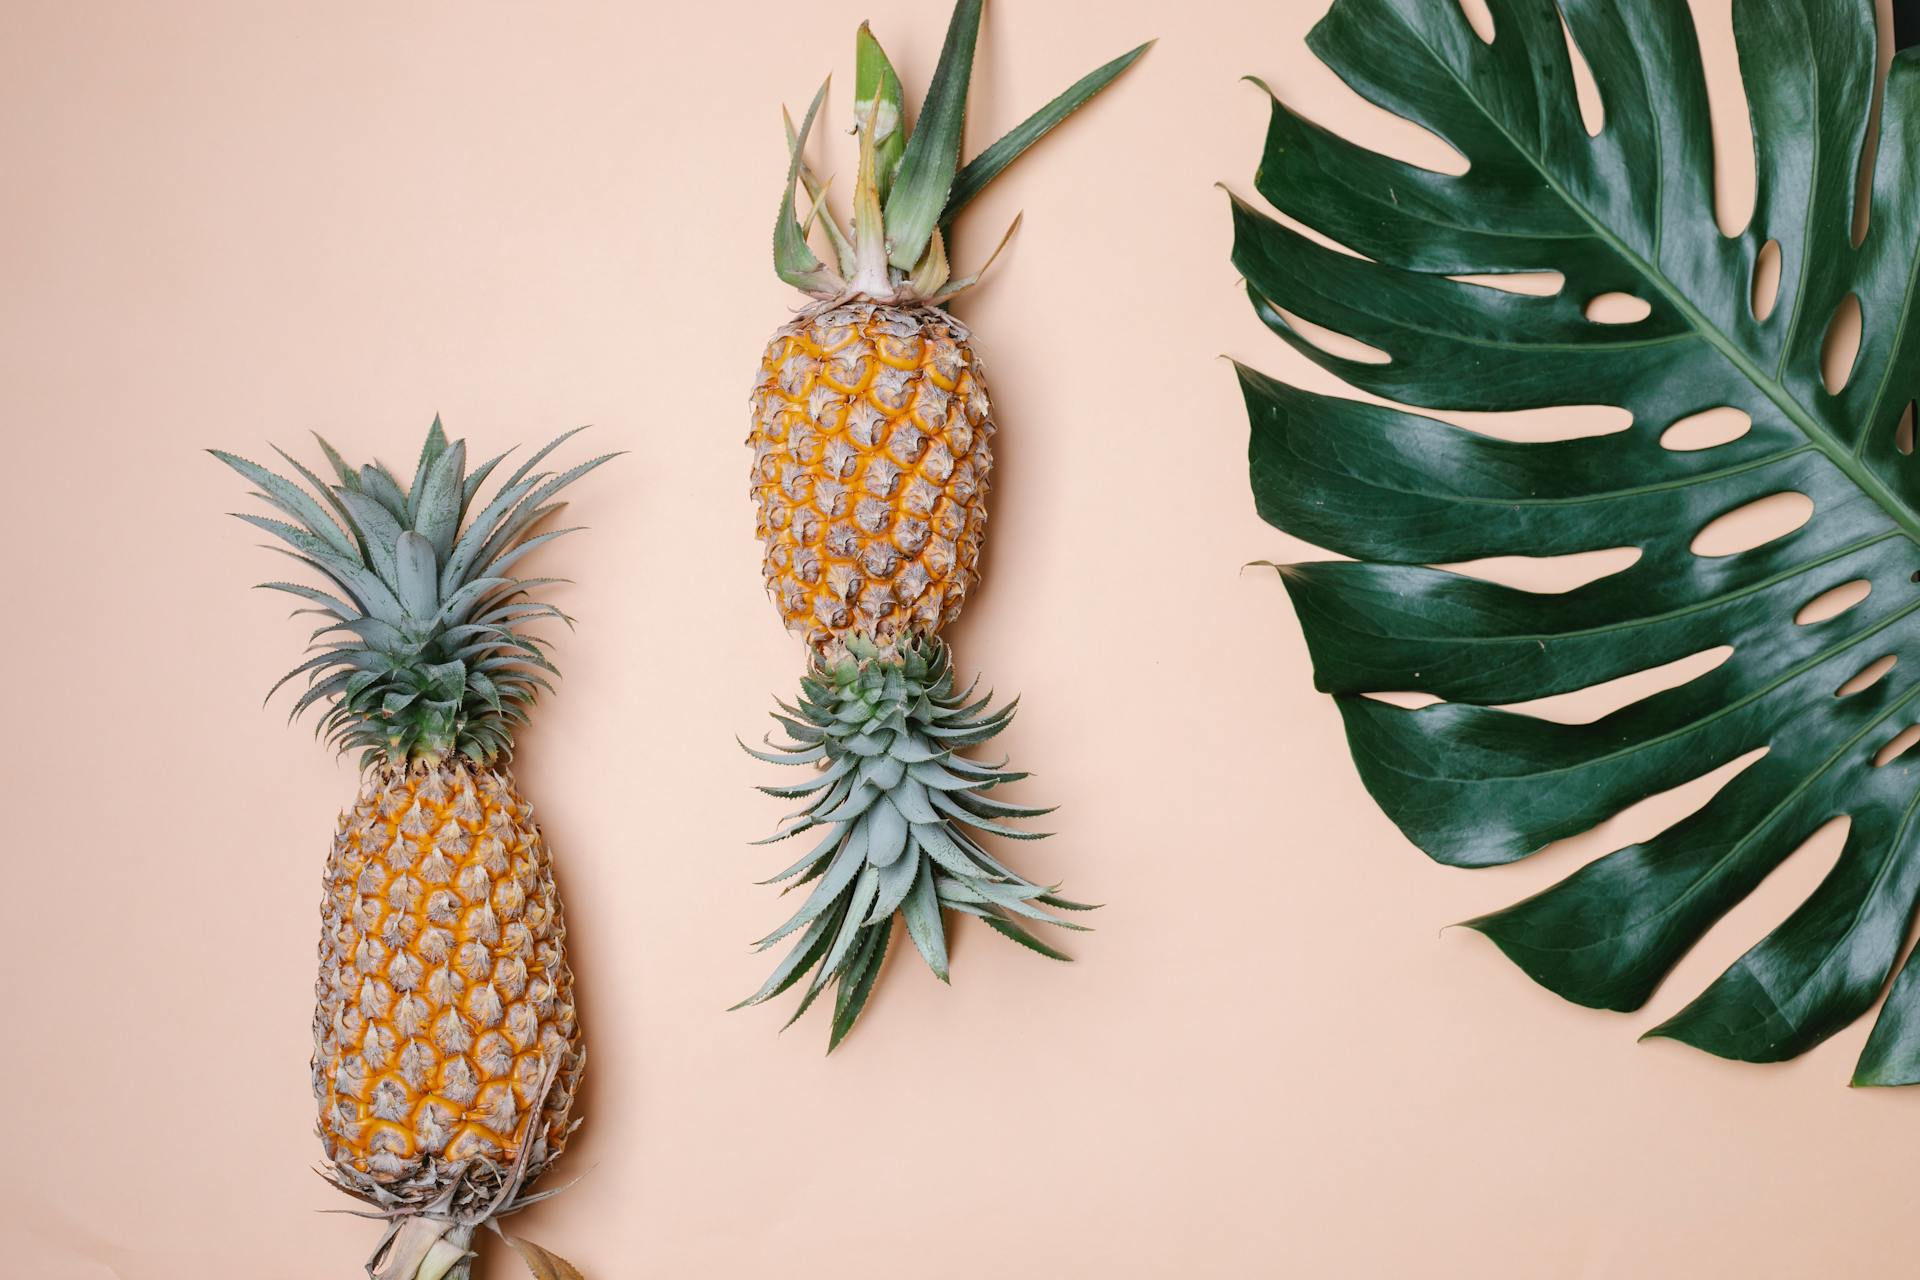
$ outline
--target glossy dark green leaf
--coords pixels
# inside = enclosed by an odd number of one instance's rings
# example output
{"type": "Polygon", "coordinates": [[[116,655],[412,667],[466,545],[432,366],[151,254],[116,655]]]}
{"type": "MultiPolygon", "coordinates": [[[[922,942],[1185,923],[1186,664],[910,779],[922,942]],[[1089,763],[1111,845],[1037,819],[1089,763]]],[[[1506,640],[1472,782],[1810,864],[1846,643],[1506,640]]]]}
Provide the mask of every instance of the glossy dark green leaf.
{"type": "MultiPolygon", "coordinates": [[[[1733,18],[1759,170],[1752,221],[1734,237],[1717,228],[1706,86],[1688,5],[1653,0],[1489,0],[1495,38],[1481,41],[1452,0],[1338,0],[1309,38],[1315,53],[1365,98],[1439,136],[1467,162],[1464,174],[1439,173],[1357,147],[1275,101],[1256,188],[1289,217],[1362,256],[1341,253],[1236,200],[1234,257],[1260,318],[1294,349],[1362,391],[1421,409],[1498,411],[1613,404],[1632,414],[1626,431],[1539,444],[1495,439],[1407,411],[1306,392],[1243,368],[1254,495],[1268,522],[1353,560],[1281,568],[1322,688],[1335,696],[1365,785],[1406,835],[1440,862],[1469,867],[1511,862],[1735,760],[1745,765],[1690,818],[1589,864],[1531,899],[1471,922],[1535,979],[1570,1000],[1607,1009],[1637,1009],[1701,935],[1830,819],[1849,823],[1837,864],[1805,901],[1689,1005],[1653,1031],[1731,1058],[1765,1061],[1799,1054],[1870,1009],[1893,971],[1920,891],[1920,757],[1885,750],[1920,714],[1920,462],[1899,451],[1896,428],[1920,387],[1920,326],[1910,318],[1920,262],[1920,55],[1899,53],[1887,78],[1862,243],[1854,245],[1855,192],[1873,114],[1875,27],[1869,0],[1735,0],[1733,18]],[[1549,556],[1627,547],[1640,553],[1630,566],[1563,593],[1528,592],[1434,566],[1499,556],[1549,556]],[[1705,673],[1582,724],[1507,709],[1725,648],[1732,653],[1705,673]],[[1732,555],[1697,554],[1695,535],[1717,517],[1785,491],[1811,499],[1812,516],[1796,530],[1732,555]],[[1676,422],[1725,405],[1751,417],[1746,433],[1712,447],[1682,450],[1662,437],[1676,422]],[[1857,357],[1830,391],[1820,365],[1831,322],[1851,294],[1864,317],[1857,357]],[[1559,292],[1535,297],[1449,277],[1559,271],[1559,292]],[[1605,122],[1589,136],[1577,103],[1568,36],[1598,85],[1605,122]],[[1871,593],[1836,616],[1800,624],[1795,615],[1834,587],[1864,579],[1871,593]],[[1647,315],[1624,325],[1588,319],[1591,300],[1612,292],[1642,299],[1647,315]],[[1777,297],[1756,307],[1754,275],[1769,240],[1781,255],[1777,297]],[[1383,361],[1336,354],[1296,318],[1374,347],[1383,361]],[[1443,701],[1411,711],[1365,694],[1419,690],[1443,701]],[[1887,654],[1901,661],[1865,689],[1848,683],[1887,654]]],[[[1920,1081],[1920,976],[1897,981],[1855,1077],[1864,1084],[1920,1081]]]]}

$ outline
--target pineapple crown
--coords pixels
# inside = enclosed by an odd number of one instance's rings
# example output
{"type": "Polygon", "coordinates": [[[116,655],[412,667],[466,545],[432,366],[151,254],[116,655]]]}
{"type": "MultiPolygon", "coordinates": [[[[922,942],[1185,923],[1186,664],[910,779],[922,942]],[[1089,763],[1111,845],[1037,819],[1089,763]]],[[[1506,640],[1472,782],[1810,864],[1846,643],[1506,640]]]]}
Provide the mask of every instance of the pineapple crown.
{"type": "Polygon", "coordinates": [[[748,753],[772,764],[809,767],[805,781],[760,790],[805,804],[762,844],[817,830],[824,836],[805,856],[768,881],[815,885],[791,918],[756,944],[761,951],[796,938],[768,981],[737,1008],[761,1003],[808,979],[792,1024],[829,986],[837,989],[828,1050],[838,1045],[860,1015],[885,958],[893,913],[899,912],[921,957],[943,982],[949,978],[943,908],[980,918],[995,931],[1052,959],[1068,958],[1026,929],[1032,921],[1072,930],[1084,928],[1053,913],[1092,910],[1012,871],[981,843],[981,835],[1033,840],[1046,834],[1008,826],[1007,821],[1041,816],[1051,810],[1008,803],[991,793],[1028,775],[962,755],[964,749],[991,741],[1013,720],[1018,699],[993,709],[991,693],[976,698],[974,686],[958,687],[949,647],[937,636],[901,636],[884,645],[858,634],[847,637],[844,658],[815,658],[795,703],[782,703],[773,718],[789,738],[748,753]]]}
{"type": "Polygon", "coordinates": [[[947,257],[944,233],[961,210],[1021,154],[1125,71],[1151,46],[1151,40],[1094,70],[962,167],[959,160],[968,88],[984,0],[958,0],[934,74],[914,127],[906,126],[900,78],[865,22],[856,33],[855,132],[861,141],[850,235],[827,206],[826,187],[803,158],[806,140],[829,85],[820,86],[797,132],[788,116],[789,172],[773,239],[774,265],[780,278],[817,298],[838,301],[859,297],[893,305],[941,304],[977,283],[1020,224],[1018,216],[980,269],[955,280],[947,257]],[[808,239],[816,222],[825,230],[837,265],[829,267],[814,254],[808,239]],[[810,206],[804,223],[796,214],[796,183],[805,186],[810,206]]]}
{"type": "Polygon", "coordinates": [[[522,629],[541,617],[573,621],[553,605],[532,599],[530,590],[561,579],[512,577],[507,570],[534,548],[578,529],[538,530],[566,505],[551,500],[562,488],[617,455],[601,455],[559,474],[534,468],[576,430],[562,435],[530,457],[469,520],[478,492],[506,453],[467,471],[465,441],[449,441],[437,416],[427,436],[410,488],[403,490],[392,472],[378,461],[355,469],[316,435],[339,483],[330,485],[283,450],[275,449],[317,495],[249,460],[218,450],[209,451],[258,487],[254,494],[289,519],[235,512],[236,517],[275,536],[289,547],[273,547],[318,572],[340,593],[286,580],[258,584],[308,602],[296,614],[317,614],[326,620],[310,637],[312,655],[276,682],[268,696],[304,673],[307,683],[290,714],[290,721],[315,704],[329,704],[315,730],[341,751],[361,749],[363,768],[378,762],[438,761],[457,753],[484,764],[511,755],[513,733],[555,669],[545,654],[545,642],[522,629]]]}

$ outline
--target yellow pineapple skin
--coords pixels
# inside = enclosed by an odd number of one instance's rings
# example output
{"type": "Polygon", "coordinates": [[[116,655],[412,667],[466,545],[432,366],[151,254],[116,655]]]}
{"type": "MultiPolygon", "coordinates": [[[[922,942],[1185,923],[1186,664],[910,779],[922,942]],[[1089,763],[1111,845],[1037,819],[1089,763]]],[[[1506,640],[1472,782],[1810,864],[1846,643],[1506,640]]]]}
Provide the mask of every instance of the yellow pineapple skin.
{"type": "Polygon", "coordinates": [[[932,634],[956,618],[979,577],[994,426],[983,371],[966,328],[938,308],[855,301],[814,307],[775,332],[762,358],[751,397],[751,487],[766,586],[787,627],[819,650],[832,650],[848,633],[862,632],[884,643],[904,633],[932,634]]]}
{"type": "Polygon", "coordinates": [[[325,1154],[342,1187],[389,1207],[469,1210],[532,1181],[564,1148],[584,1057],[564,947],[565,929],[549,858],[532,810],[505,772],[461,762],[382,764],[367,772],[358,798],[339,820],[325,875],[314,1025],[313,1081],[325,1154]]]}

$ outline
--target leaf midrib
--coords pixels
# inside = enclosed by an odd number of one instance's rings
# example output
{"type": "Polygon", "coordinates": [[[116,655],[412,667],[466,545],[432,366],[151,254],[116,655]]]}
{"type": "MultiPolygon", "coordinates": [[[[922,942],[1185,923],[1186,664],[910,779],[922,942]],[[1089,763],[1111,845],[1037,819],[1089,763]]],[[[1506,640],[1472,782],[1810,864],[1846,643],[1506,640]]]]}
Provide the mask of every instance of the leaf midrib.
{"type": "MultiPolygon", "coordinates": [[[[1813,417],[1811,413],[1776,380],[1765,374],[1737,344],[1684,296],[1663,273],[1645,259],[1554,178],[1538,157],[1508,130],[1420,32],[1403,20],[1402,25],[1487,121],[1536,172],[1551,190],[1607,244],[1678,310],[1693,329],[1771,400],[1828,460],[1880,506],[1911,540],[1920,544],[1920,515],[1910,510],[1869,468],[1813,417]]],[[[1793,325],[1805,303],[1796,296],[1793,325]]],[[[1664,192],[1663,181],[1655,186],[1664,192]]]]}

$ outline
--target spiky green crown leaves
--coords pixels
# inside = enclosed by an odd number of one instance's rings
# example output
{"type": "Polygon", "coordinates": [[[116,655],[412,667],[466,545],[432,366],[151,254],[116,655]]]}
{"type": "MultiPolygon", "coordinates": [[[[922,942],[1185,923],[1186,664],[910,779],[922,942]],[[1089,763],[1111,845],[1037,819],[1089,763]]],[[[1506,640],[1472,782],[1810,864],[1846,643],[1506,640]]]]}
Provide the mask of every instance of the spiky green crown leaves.
{"type": "Polygon", "coordinates": [[[566,504],[552,500],[564,487],[617,455],[602,455],[562,472],[536,471],[538,464],[575,432],[565,433],[534,454],[476,511],[473,507],[482,486],[507,455],[496,456],[467,471],[465,441],[449,442],[436,416],[408,489],[380,462],[351,468],[323,438],[318,442],[338,481],[332,485],[276,446],[277,451],[313,492],[237,455],[209,451],[258,487],[254,494],[288,518],[233,513],[292,548],[274,547],[324,576],[332,590],[284,580],[259,584],[307,601],[297,612],[327,619],[310,637],[313,654],[276,683],[267,696],[304,674],[308,682],[290,713],[290,720],[316,704],[328,705],[315,731],[341,751],[361,749],[363,766],[382,760],[439,759],[457,753],[483,763],[511,755],[514,735],[553,669],[542,640],[524,629],[541,618],[572,622],[555,606],[531,598],[532,589],[558,579],[513,577],[508,572],[528,551],[578,529],[541,529],[566,504]]]}
{"type": "Polygon", "coordinates": [[[792,740],[748,753],[774,764],[815,767],[816,774],[798,785],[760,788],[771,795],[807,801],[765,844],[817,829],[825,833],[809,853],[767,882],[816,885],[790,919],[756,945],[761,951],[799,934],[765,985],[737,1008],[762,1003],[812,975],[791,1026],[827,987],[837,987],[829,1051],[845,1037],[866,1004],[885,957],[896,911],[924,960],[943,982],[949,977],[942,907],[980,918],[996,931],[1052,959],[1070,959],[1024,929],[1022,919],[1081,929],[1043,909],[1090,910],[1012,872],[980,844],[981,835],[1033,840],[1045,835],[1004,825],[1051,811],[1007,804],[988,793],[1026,776],[958,754],[999,734],[1014,716],[1017,700],[992,711],[990,695],[975,699],[973,685],[957,692],[949,649],[938,637],[902,638],[885,650],[856,635],[847,641],[848,657],[831,665],[817,661],[803,681],[800,699],[773,717],[792,740]]]}
{"type": "Polygon", "coordinates": [[[821,86],[797,131],[787,122],[790,167],[774,235],[774,264],[781,279],[817,297],[839,300],[859,296],[886,303],[943,303],[979,281],[999,249],[974,274],[953,279],[942,233],[965,206],[1022,153],[1111,83],[1151,46],[1151,40],[1093,70],[966,165],[959,163],[967,95],[984,0],[958,0],[935,72],[913,129],[906,127],[901,81],[880,45],[864,22],[856,38],[855,129],[861,140],[851,236],[826,206],[825,185],[803,159],[806,140],[828,87],[821,86]],[[807,239],[817,221],[832,243],[836,266],[829,267],[812,252],[807,239]],[[804,224],[796,215],[796,183],[805,186],[811,206],[804,224]]]}

